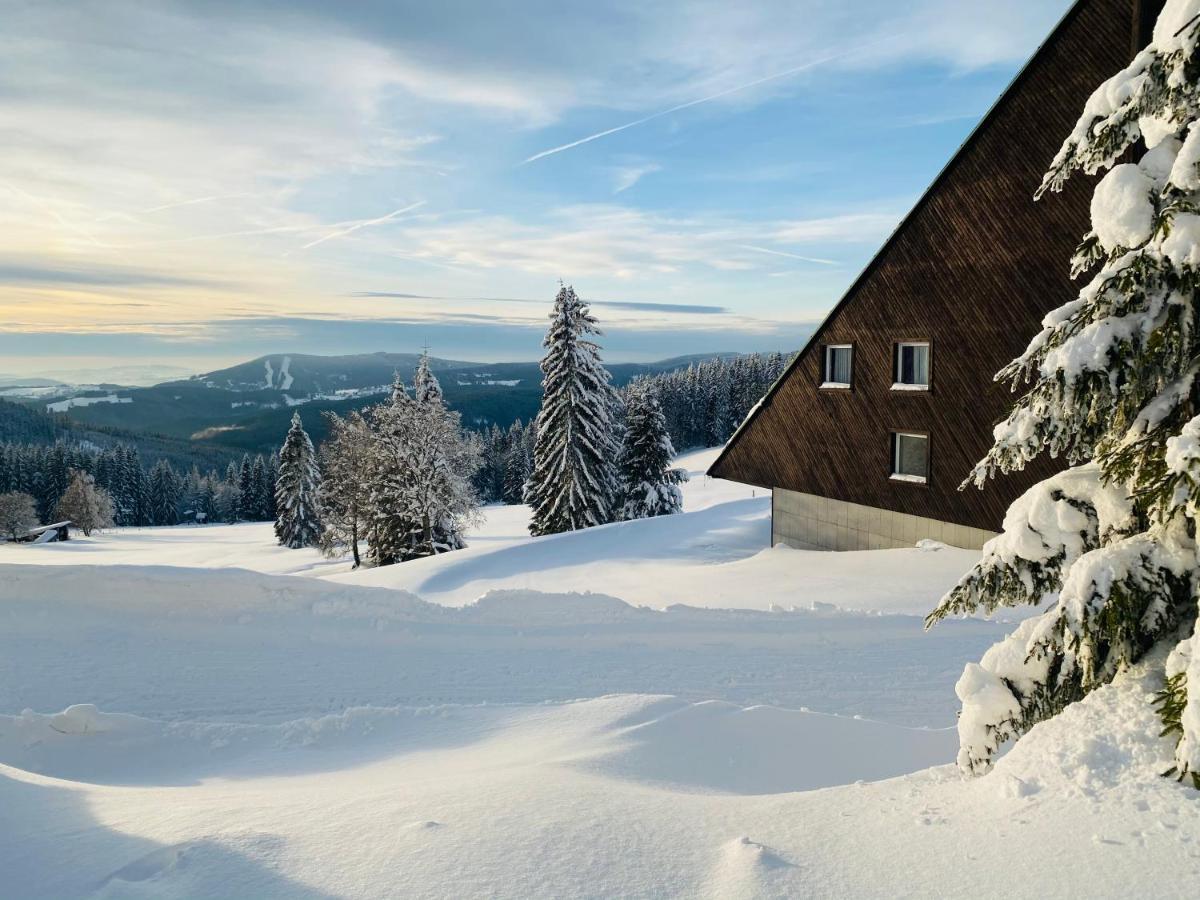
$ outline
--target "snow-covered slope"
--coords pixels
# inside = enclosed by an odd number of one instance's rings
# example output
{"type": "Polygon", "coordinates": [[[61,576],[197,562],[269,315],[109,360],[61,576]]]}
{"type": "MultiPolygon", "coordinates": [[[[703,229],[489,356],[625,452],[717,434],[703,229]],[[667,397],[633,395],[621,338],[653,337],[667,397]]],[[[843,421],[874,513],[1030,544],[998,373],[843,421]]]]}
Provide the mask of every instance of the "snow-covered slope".
{"type": "Polygon", "coordinates": [[[526,537],[524,508],[491,508],[469,550],[382,570],[349,571],[344,563],[274,547],[264,526],[130,530],[43,547],[0,547],[0,895],[19,897],[898,897],[1191,896],[1200,868],[1200,803],[1195,792],[1157,776],[1169,754],[1145,697],[1162,682],[1158,660],[1032,731],[987,777],[965,782],[950,765],[956,748],[954,680],[1007,626],[974,618],[923,632],[921,615],[974,558],[963,550],[826,554],[767,548],[769,499],[701,475],[686,486],[686,514],[537,540],[526,537]]]}
{"type": "Polygon", "coordinates": [[[1036,728],[1029,741],[985,778],[966,782],[947,766],[880,782],[793,793],[849,777],[860,762],[880,774],[923,762],[946,736],[834,719],[843,737],[829,744],[820,717],[768,709],[743,710],[648,696],[623,696],[541,706],[350,710],[338,716],[275,725],[175,725],[99,714],[87,708],[0,720],[0,751],[23,768],[0,765],[0,859],[7,892],[21,897],[608,897],[1065,897],[1191,897],[1200,866],[1196,845],[1196,794],[1130,764],[1163,763],[1162,741],[1131,729],[1125,706],[1143,709],[1151,675],[1093,694],[1074,716],[1036,728]]]}

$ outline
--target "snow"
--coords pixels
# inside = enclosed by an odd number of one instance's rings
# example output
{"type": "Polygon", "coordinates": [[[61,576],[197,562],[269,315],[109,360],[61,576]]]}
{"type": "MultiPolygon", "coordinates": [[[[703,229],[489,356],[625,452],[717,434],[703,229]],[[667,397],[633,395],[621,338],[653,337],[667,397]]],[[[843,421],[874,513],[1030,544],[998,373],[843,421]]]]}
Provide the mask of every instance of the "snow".
{"type": "MultiPolygon", "coordinates": [[[[957,674],[1012,625],[964,618],[925,634],[920,617],[980,554],[926,543],[920,549],[845,553],[768,549],[770,500],[762,491],[703,477],[715,449],[681,456],[685,513],[543,538],[528,538],[525,507],[491,507],[463,551],[371,571],[272,546],[268,524],[121,530],[45,547],[0,547],[0,865],[6,895],[24,897],[492,897],[1079,896],[1187,896],[1200,870],[1197,793],[1158,776],[1172,757],[1147,698],[1160,686],[1164,661],[1155,658],[1032,731],[983,778],[964,780],[953,767],[957,674]]],[[[963,676],[959,690],[974,694],[995,684],[963,676]]]]}
{"type": "Polygon", "coordinates": [[[1170,232],[1161,244],[1161,254],[1177,267],[1200,268],[1200,216],[1192,213],[1177,213],[1170,224],[1170,232]]]}
{"type": "Polygon", "coordinates": [[[290,373],[290,366],[291,360],[290,356],[284,356],[280,368],[279,376],[280,382],[278,388],[282,391],[287,391],[291,386],[294,380],[293,376],[290,373]]]}
{"type": "Polygon", "coordinates": [[[264,573],[308,575],[338,583],[407,590],[432,603],[464,607],[491,590],[529,589],[551,593],[603,591],[631,604],[661,609],[675,604],[726,609],[810,608],[815,601],[847,610],[922,615],[980,558],[978,552],[953,548],[934,554],[912,549],[834,553],[769,546],[771,500],[767,491],[705,476],[718,448],[682,454],[675,464],[687,472],[690,480],[682,486],[684,514],[613,524],[587,530],[538,538],[528,537],[529,509],[524,506],[488,506],[483,520],[467,537],[468,549],[388,567],[351,571],[348,562],[327,560],[315,549],[291,551],[277,546],[271,523],[120,529],[45,549],[23,548],[18,560],[28,564],[82,564],[92,566],[158,564],[196,568],[239,567],[264,573]]]}
{"type": "Polygon", "coordinates": [[[84,407],[96,404],[128,404],[134,401],[129,397],[120,397],[114,393],[97,397],[73,397],[47,404],[46,408],[48,412],[62,413],[73,407],[84,407]]]}
{"type": "Polygon", "coordinates": [[[1149,196],[1154,189],[1154,179],[1136,164],[1121,164],[1113,167],[1097,184],[1091,203],[1092,228],[1106,251],[1139,246],[1149,238],[1152,230],[1155,210],[1149,196]]]}

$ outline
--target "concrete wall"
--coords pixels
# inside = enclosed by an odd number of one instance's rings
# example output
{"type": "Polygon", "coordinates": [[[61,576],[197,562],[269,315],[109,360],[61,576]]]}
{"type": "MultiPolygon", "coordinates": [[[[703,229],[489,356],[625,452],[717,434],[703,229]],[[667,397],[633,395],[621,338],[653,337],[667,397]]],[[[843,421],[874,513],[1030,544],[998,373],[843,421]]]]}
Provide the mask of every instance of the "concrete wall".
{"type": "Polygon", "coordinates": [[[912,547],[918,540],[929,538],[954,546],[977,550],[996,533],[927,518],[776,488],[772,495],[772,543],[784,543],[792,547],[837,550],[883,549],[912,547]]]}

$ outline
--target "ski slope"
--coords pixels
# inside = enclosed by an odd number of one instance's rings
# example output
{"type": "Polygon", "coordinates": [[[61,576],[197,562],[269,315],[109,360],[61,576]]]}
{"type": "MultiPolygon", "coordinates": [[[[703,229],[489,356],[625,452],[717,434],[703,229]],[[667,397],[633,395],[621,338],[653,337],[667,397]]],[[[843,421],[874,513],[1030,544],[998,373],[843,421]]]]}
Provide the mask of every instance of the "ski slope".
{"type": "MultiPolygon", "coordinates": [[[[1200,870],[1200,804],[1196,793],[1157,776],[1170,754],[1146,698],[1162,682],[1159,659],[1031,733],[985,778],[966,781],[949,764],[956,751],[954,683],[961,670],[1012,626],[978,619],[955,620],[924,633],[921,616],[975,557],[950,548],[836,554],[767,548],[770,500],[745,487],[697,477],[687,486],[683,515],[540,539],[528,538],[524,508],[490,508],[465,551],[385,569],[350,571],[345,562],[278,548],[263,525],[121,530],[59,545],[0,548],[0,893],[17,897],[689,897],[894,896],[1072,897],[1087,883],[1089,896],[1189,896],[1200,870]]],[[[694,473],[707,465],[708,451],[684,459],[694,473]]]]}

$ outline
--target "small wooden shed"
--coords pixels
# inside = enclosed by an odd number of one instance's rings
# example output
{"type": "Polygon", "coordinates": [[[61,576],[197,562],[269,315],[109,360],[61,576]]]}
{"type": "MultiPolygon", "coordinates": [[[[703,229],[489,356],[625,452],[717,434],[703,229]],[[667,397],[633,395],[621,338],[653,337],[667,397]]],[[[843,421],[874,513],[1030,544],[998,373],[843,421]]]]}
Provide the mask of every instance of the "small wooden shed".
{"type": "Polygon", "coordinates": [[[17,543],[48,543],[70,540],[70,529],[74,523],[68,519],[60,522],[37,527],[16,538],[17,543]]]}

